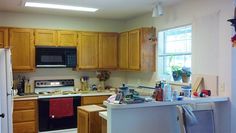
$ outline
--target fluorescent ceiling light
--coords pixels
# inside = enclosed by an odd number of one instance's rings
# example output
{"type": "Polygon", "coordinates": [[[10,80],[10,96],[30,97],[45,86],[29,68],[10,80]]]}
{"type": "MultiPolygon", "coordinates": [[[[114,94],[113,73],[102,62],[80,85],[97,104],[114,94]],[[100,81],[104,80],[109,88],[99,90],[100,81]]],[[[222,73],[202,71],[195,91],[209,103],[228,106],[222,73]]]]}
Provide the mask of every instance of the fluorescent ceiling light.
{"type": "Polygon", "coordinates": [[[90,12],[94,12],[98,10],[99,9],[94,8],[82,7],[72,6],[66,5],[50,4],[44,3],[30,2],[26,2],[25,5],[25,7],[31,7],[46,8],[57,9],[68,10],[83,11],[90,12]]]}

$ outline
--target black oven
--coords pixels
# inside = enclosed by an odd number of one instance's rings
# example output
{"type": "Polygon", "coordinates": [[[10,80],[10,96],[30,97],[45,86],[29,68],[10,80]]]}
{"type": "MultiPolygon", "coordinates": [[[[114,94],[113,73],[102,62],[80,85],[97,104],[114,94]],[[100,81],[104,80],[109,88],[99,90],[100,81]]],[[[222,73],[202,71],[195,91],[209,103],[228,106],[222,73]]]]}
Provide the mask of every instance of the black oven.
{"type": "Polygon", "coordinates": [[[76,48],[57,48],[51,47],[53,48],[43,47],[37,47],[36,50],[36,66],[37,68],[44,67],[42,68],[55,67],[69,67],[73,68],[76,67],[77,63],[77,53],[76,48]]]}
{"type": "MultiPolygon", "coordinates": [[[[68,129],[77,128],[77,107],[80,106],[81,100],[80,96],[77,96],[73,97],[66,97],[48,98],[38,99],[38,103],[39,125],[39,131],[41,132],[48,131],[59,130],[68,129]],[[74,112],[72,116],[63,117],[59,118],[54,118],[50,116],[50,100],[61,99],[63,98],[73,98],[73,112],[74,112]]],[[[68,108],[63,108],[63,110],[66,110],[68,108]]]]}

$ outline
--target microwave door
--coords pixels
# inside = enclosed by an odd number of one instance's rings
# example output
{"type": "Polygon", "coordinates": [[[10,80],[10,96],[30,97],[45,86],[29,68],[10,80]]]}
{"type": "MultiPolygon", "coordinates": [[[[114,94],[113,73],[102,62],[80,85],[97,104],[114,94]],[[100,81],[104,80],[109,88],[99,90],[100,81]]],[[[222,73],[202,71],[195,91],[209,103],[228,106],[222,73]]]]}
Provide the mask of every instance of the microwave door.
{"type": "Polygon", "coordinates": [[[36,56],[37,63],[36,67],[40,68],[41,67],[66,67],[65,62],[65,54],[61,51],[59,50],[61,49],[56,50],[44,49],[42,50],[37,52],[37,58],[36,56]]]}

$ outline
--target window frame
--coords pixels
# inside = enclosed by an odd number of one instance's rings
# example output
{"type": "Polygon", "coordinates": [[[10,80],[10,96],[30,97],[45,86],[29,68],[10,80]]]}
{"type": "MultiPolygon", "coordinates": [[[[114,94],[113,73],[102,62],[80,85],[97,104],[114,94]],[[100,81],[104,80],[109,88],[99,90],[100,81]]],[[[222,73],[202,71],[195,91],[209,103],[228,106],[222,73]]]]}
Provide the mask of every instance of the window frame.
{"type": "MultiPolygon", "coordinates": [[[[169,57],[174,56],[172,57],[181,56],[187,56],[191,55],[191,63],[192,61],[192,42],[193,28],[192,24],[185,24],[187,25],[183,25],[170,28],[161,30],[157,33],[158,37],[158,41],[159,39],[159,33],[163,32],[163,40],[162,44],[163,42],[162,54],[159,53],[159,49],[158,52],[158,65],[156,66],[160,66],[159,63],[159,58],[163,58],[162,65],[162,71],[160,74],[160,71],[158,71],[158,74],[159,78],[165,76],[169,76],[172,74],[168,74],[167,70],[166,70],[167,68],[165,66],[166,58],[164,57],[169,57]],[[184,28],[185,27],[191,27],[191,52],[185,52],[167,53],[166,46],[167,42],[166,44],[166,36],[168,35],[165,35],[165,32],[169,30],[172,30],[180,28],[184,28]]],[[[161,69],[157,69],[159,70],[161,69]]],[[[192,66],[192,63],[191,64],[192,66]]]]}

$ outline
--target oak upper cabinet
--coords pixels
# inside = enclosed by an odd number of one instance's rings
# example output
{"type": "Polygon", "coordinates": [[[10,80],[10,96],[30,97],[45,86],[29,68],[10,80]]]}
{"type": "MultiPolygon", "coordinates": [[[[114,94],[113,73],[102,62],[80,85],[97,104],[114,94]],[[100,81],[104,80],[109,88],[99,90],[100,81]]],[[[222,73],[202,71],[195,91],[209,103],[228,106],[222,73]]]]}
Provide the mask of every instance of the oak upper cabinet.
{"type": "Polygon", "coordinates": [[[118,38],[118,34],[116,33],[99,33],[99,68],[108,69],[113,69],[117,68],[117,51],[118,47],[117,46],[118,38]]]}
{"type": "Polygon", "coordinates": [[[128,49],[129,56],[128,54],[129,61],[128,59],[129,65],[129,69],[134,70],[139,70],[140,68],[140,39],[139,41],[140,37],[140,33],[139,28],[138,30],[134,30],[129,32],[128,44],[129,50],[128,49]]]}
{"type": "Polygon", "coordinates": [[[58,46],[70,46],[74,47],[72,46],[77,46],[77,32],[71,31],[58,31],[58,46]]]}
{"type": "Polygon", "coordinates": [[[38,46],[57,46],[57,32],[54,30],[42,30],[36,29],[35,32],[35,45],[38,46]]]}
{"type": "Polygon", "coordinates": [[[156,29],[152,27],[152,28],[147,27],[149,28],[143,28],[134,30],[127,32],[121,33],[119,37],[119,53],[119,69],[129,70],[140,71],[150,71],[154,72],[156,67],[156,29]]]}
{"type": "Polygon", "coordinates": [[[34,69],[35,50],[34,45],[34,39],[33,30],[31,29],[11,29],[9,30],[10,34],[10,45],[12,53],[12,59],[13,71],[33,71],[34,69]]]}
{"type": "Polygon", "coordinates": [[[0,26],[0,48],[7,47],[8,47],[8,28],[1,28],[0,26]]]}
{"type": "Polygon", "coordinates": [[[129,54],[128,45],[128,32],[123,32],[125,33],[121,33],[119,36],[118,52],[118,56],[119,62],[118,62],[120,70],[121,69],[128,69],[128,65],[129,67],[128,62],[129,64],[128,59],[128,52],[129,54]]]}
{"type": "Polygon", "coordinates": [[[77,47],[78,48],[77,51],[79,51],[79,57],[77,58],[79,63],[78,65],[78,69],[94,69],[98,68],[98,46],[99,48],[98,41],[98,33],[94,32],[80,32],[79,34],[78,32],[78,37],[79,43],[77,47]]]}

